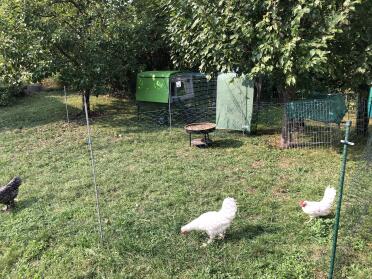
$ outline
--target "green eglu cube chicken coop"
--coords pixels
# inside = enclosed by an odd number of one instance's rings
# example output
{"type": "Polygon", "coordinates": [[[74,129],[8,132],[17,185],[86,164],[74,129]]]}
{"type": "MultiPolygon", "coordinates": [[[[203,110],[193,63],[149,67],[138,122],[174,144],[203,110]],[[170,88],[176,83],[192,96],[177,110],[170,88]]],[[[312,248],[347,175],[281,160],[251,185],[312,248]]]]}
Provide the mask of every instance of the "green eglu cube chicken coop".
{"type": "Polygon", "coordinates": [[[144,122],[148,121],[163,125],[182,124],[207,120],[215,101],[216,89],[216,82],[208,80],[205,75],[199,73],[175,71],[146,71],[138,74],[137,78],[136,97],[138,112],[138,119],[144,122]]]}

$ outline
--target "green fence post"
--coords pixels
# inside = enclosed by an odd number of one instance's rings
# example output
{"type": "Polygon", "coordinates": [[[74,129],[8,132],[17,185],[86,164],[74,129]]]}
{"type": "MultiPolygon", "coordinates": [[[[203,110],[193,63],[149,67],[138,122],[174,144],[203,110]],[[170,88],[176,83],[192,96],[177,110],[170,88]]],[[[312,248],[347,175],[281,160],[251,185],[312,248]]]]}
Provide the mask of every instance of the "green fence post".
{"type": "Polygon", "coordinates": [[[332,279],[333,278],[335,259],[336,255],[337,241],[339,225],[340,217],[341,206],[342,200],[346,165],[347,160],[348,146],[350,145],[354,145],[354,143],[348,141],[350,132],[350,127],[352,122],[349,120],[350,121],[346,121],[345,128],[346,126],[345,135],[345,139],[340,141],[343,145],[344,144],[342,160],[341,166],[341,170],[339,182],[338,197],[336,213],[335,219],[333,239],[331,259],[330,262],[330,267],[328,277],[328,279],[332,279]]]}

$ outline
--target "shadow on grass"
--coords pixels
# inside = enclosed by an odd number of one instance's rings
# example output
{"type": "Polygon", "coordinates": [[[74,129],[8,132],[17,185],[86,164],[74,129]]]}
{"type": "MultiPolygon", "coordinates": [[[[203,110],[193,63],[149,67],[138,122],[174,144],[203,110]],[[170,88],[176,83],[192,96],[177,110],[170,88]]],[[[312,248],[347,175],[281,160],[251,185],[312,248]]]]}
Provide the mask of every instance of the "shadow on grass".
{"type": "MultiPolygon", "coordinates": [[[[61,92],[55,91],[49,92],[40,92],[18,99],[15,104],[5,108],[1,108],[0,131],[5,130],[12,130],[37,127],[43,125],[66,120],[66,107],[62,100],[63,97],[61,92]]],[[[68,110],[71,115],[77,112],[77,109],[71,106],[68,106],[68,110]]]]}
{"type": "Polygon", "coordinates": [[[210,148],[238,148],[242,146],[243,144],[243,142],[239,140],[233,139],[225,139],[221,140],[213,140],[213,142],[210,148]]]}
{"type": "MultiPolygon", "coordinates": [[[[18,99],[16,103],[8,107],[1,108],[0,128],[0,132],[6,130],[21,130],[27,128],[31,128],[62,121],[66,121],[66,106],[64,102],[64,96],[62,91],[43,91],[18,99]]],[[[141,133],[152,132],[168,129],[167,125],[156,125],[156,123],[141,122],[138,118],[137,113],[137,109],[134,102],[120,99],[114,99],[110,100],[110,104],[95,104],[92,98],[91,102],[92,116],[89,121],[93,124],[96,123],[104,127],[111,128],[118,128],[122,127],[125,132],[141,133]]],[[[68,109],[70,121],[73,125],[81,126],[86,124],[85,119],[85,115],[81,113],[80,104],[77,108],[68,104],[68,109]]],[[[76,97],[79,95],[71,94],[71,97],[76,97]]]]}
{"type": "Polygon", "coordinates": [[[36,197],[32,197],[30,198],[24,199],[17,201],[16,200],[15,206],[12,210],[11,212],[13,213],[17,213],[23,210],[24,209],[31,207],[33,204],[37,203],[38,199],[36,197]]]}
{"type": "Polygon", "coordinates": [[[168,123],[159,123],[158,119],[161,115],[157,115],[158,111],[154,111],[152,115],[138,115],[137,106],[133,100],[113,99],[110,104],[99,104],[93,108],[95,112],[97,112],[99,116],[91,119],[92,123],[95,123],[105,128],[123,128],[119,133],[154,133],[169,130],[169,126],[168,123]]]}
{"type": "Polygon", "coordinates": [[[230,231],[227,236],[227,240],[235,242],[244,239],[252,239],[264,234],[275,232],[276,232],[280,229],[278,228],[273,226],[255,225],[245,225],[238,229],[239,230],[230,231]]]}
{"type": "Polygon", "coordinates": [[[137,116],[127,115],[124,117],[121,115],[110,115],[112,116],[111,120],[108,114],[104,116],[96,119],[92,119],[92,123],[96,123],[105,128],[123,128],[117,132],[122,133],[154,133],[169,130],[169,127],[165,125],[158,125],[157,123],[147,122],[142,122],[135,117],[137,116]]]}
{"type": "MultiPolygon", "coordinates": [[[[63,92],[59,91],[44,92],[36,93],[18,100],[17,103],[9,107],[1,108],[0,128],[0,132],[4,130],[20,130],[26,128],[31,128],[66,120],[66,110],[63,100],[63,92]]],[[[158,133],[169,129],[168,124],[159,125],[159,115],[152,116],[148,118],[139,119],[137,113],[137,108],[135,102],[131,100],[127,100],[110,98],[110,104],[92,103],[92,108],[94,115],[91,119],[91,124],[97,124],[103,127],[110,128],[119,128],[118,133],[158,133]]],[[[224,131],[220,134],[224,137],[231,137],[220,140],[215,140],[211,148],[239,148],[244,144],[239,140],[231,139],[242,132],[224,131]]],[[[359,161],[366,142],[366,137],[353,137],[352,140],[356,142],[356,146],[352,147],[350,151],[349,160],[354,161],[359,161]]],[[[71,122],[78,125],[85,125],[85,119],[83,115],[77,119],[73,117],[82,110],[78,107],[68,106],[71,122]]],[[[279,132],[276,127],[265,127],[267,130],[263,132],[258,130],[256,134],[249,137],[260,139],[260,135],[273,134],[279,132]]],[[[342,146],[337,138],[334,144],[329,147],[336,152],[342,154],[342,146]]],[[[182,128],[183,126],[178,125],[174,128],[182,128]]],[[[220,131],[215,134],[218,136],[220,131]]],[[[76,97],[77,95],[71,94],[76,97]]],[[[343,136],[341,131],[341,137],[343,136]]]]}
{"type": "Polygon", "coordinates": [[[253,137],[258,137],[262,135],[280,135],[281,133],[281,127],[277,128],[257,128],[257,130],[251,133],[253,134],[249,135],[253,137]]]}

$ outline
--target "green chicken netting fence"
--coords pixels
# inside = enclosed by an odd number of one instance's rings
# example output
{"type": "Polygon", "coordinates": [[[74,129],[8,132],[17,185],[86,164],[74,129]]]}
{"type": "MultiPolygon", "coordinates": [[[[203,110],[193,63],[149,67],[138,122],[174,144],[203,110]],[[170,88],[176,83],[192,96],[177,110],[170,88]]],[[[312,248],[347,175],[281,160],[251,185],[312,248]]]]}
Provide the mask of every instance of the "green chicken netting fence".
{"type": "Polygon", "coordinates": [[[372,134],[365,144],[364,150],[361,155],[353,156],[351,151],[351,158],[355,163],[355,168],[350,177],[349,184],[345,189],[342,215],[340,225],[339,238],[335,268],[334,274],[334,278],[350,278],[351,273],[354,278],[368,278],[372,271],[370,246],[372,242],[372,220],[370,216],[372,207],[370,202],[372,199],[372,134]]]}

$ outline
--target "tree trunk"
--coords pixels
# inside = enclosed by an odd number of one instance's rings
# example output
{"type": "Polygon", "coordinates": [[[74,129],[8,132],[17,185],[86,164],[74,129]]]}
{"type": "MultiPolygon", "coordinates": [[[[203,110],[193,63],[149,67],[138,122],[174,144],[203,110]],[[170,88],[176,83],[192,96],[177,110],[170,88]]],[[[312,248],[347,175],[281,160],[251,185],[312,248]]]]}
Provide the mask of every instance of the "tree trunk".
{"type": "Polygon", "coordinates": [[[279,98],[279,102],[282,103],[287,103],[289,99],[288,90],[287,92],[286,88],[280,85],[278,86],[277,87],[279,98]]]}
{"type": "MultiPolygon", "coordinates": [[[[288,119],[286,109],[284,109],[283,121],[282,128],[281,136],[280,145],[283,148],[287,148],[292,144],[291,137],[291,129],[293,128],[290,122],[288,121],[293,121],[288,119]]],[[[280,102],[284,104],[288,103],[291,100],[295,97],[296,91],[296,87],[294,86],[288,86],[284,87],[280,85],[277,88],[278,90],[280,102]]]]}
{"type": "Polygon", "coordinates": [[[259,114],[261,109],[261,105],[260,105],[262,93],[262,86],[263,80],[262,76],[260,76],[254,80],[254,111],[252,117],[252,122],[251,133],[254,134],[257,132],[257,126],[259,118],[259,114]]]}
{"type": "Polygon", "coordinates": [[[262,76],[259,76],[259,77],[255,79],[254,84],[254,99],[255,103],[259,106],[261,100],[262,84],[263,81],[262,76]]]}
{"type": "Polygon", "coordinates": [[[84,115],[85,113],[85,109],[84,98],[85,96],[85,100],[87,105],[88,117],[91,113],[90,106],[90,95],[91,91],[89,88],[88,90],[84,90],[82,96],[82,111],[84,115]]]}
{"type": "Polygon", "coordinates": [[[366,85],[360,85],[358,89],[358,102],[357,113],[356,126],[357,134],[360,135],[367,135],[368,131],[369,120],[368,111],[368,99],[369,87],[366,85]]]}
{"type": "Polygon", "coordinates": [[[296,92],[296,87],[294,86],[286,86],[278,85],[277,88],[279,96],[279,101],[282,103],[286,103],[295,98],[296,92]]]}

